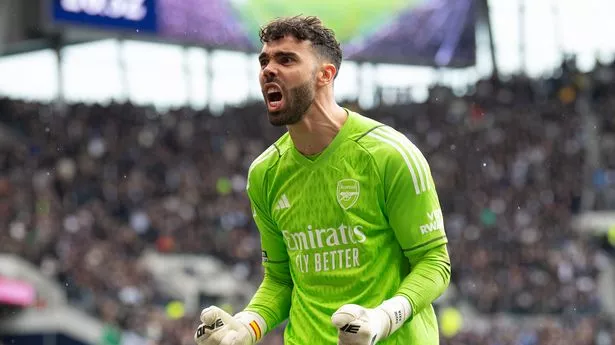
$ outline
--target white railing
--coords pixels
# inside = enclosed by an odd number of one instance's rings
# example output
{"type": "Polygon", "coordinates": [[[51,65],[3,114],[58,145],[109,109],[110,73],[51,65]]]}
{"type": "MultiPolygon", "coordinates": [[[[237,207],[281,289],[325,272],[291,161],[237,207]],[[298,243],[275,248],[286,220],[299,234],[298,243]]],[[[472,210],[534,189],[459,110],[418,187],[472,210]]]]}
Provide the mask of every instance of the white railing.
{"type": "Polygon", "coordinates": [[[39,300],[44,301],[46,306],[56,306],[65,305],[67,300],[65,291],[57,281],[42,274],[38,268],[27,261],[13,254],[0,254],[0,276],[21,280],[33,285],[36,291],[39,300]]]}

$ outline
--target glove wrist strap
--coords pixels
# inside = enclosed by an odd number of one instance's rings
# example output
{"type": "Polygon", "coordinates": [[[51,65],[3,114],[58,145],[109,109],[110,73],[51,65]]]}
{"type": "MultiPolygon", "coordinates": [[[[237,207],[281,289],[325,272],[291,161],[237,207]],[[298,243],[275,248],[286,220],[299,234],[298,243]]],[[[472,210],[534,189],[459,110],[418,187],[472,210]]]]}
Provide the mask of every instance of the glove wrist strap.
{"type": "Polygon", "coordinates": [[[258,314],[254,312],[247,311],[238,312],[234,317],[247,328],[252,338],[254,344],[258,343],[267,332],[267,326],[265,320],[258,314]]]}
{"type": "Polygon", "coordinates": [[[381,309],[387,314],[389,323],[388,332],[384,333],[387,337],[398,329],[411,317],[412,313],[412,308],[407,298],[402,296],[396,296],[383,302],[379,307],[381,309]]]}

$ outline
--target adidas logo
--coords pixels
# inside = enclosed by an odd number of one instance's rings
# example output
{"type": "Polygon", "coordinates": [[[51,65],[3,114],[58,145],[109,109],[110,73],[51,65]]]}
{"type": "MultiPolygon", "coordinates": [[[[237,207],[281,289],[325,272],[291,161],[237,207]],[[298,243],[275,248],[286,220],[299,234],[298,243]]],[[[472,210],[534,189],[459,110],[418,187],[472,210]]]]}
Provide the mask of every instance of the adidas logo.
{"type": "Polygon", "coordinates": [[[284,194],[283,194],[278,201],[275,207],[273,208],[276,210],[278,210],[290,208],[290,203],[286,195],[284,194]]]}

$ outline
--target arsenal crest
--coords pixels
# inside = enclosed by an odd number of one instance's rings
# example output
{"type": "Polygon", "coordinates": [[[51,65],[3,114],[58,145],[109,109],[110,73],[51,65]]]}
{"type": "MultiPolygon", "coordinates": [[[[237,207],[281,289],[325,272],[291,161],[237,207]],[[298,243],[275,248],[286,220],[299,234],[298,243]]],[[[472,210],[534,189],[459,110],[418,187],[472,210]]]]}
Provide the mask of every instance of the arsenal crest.
{"type": "Polygon", "coordinates": [[[337,200],[340,206],[345,210],[346,210],[353,206],[357,202],[360,193],[360,189],[359,182],[353,179],[344,179],[337,182],[337,200]]]}

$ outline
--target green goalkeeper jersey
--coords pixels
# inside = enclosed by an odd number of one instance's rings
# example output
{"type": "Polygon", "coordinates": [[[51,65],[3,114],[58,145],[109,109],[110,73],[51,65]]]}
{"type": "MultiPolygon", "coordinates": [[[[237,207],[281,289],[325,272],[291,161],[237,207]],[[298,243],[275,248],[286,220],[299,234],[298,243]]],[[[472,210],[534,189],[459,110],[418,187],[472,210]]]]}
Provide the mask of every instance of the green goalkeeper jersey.
{"type": "MultiPolygon", "coordinates": [[[[249,171],[247,191],[252,204],[253,215],[260,232],[264,272],[288,283],[290,302],[285,337],[285,345],[337,344],[337,330],[331,323],[331,315],[344,304],[355,304],[371,308],[394,296],[411,270],[410,259],[414,253],[447,244],[440,205],[428,163],[421,152],[404,135],[388,126],[353,112],[349,112],[348,118],[334,139],[320,155],[308,158],[296,149],[287,132],[254,161],[249,171]]],[[[439,335],[434,308],[429,304],[396,332],[378,344],[436,344],[439,335]]],[[[284,302],[274,300],[285,295],[279,291],[270,291],[267,298],[260,296],[258,302],[253,301],[246,309],[261,313],[271,329],[281,322],[264,305],[269,303],[284,307],[284,302]]]]}

